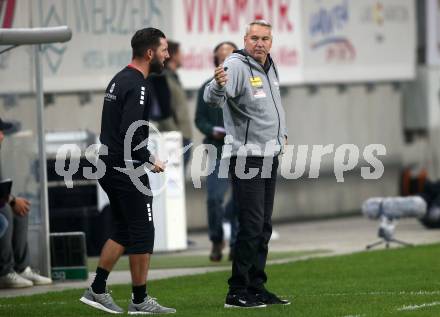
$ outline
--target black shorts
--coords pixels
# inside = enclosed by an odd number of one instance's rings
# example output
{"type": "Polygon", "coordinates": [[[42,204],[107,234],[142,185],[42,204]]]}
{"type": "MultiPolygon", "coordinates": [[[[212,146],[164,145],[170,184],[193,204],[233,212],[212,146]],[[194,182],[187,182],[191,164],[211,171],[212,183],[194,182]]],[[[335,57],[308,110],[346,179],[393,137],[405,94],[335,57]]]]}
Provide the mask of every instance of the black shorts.
{"type": "MultiPolygon", "coordinates": [[[[121,172],[117,171],[112,167],[108,167],[105,176],[98,181],[108,196],[112,213],[112,231],[110,239],[124,246],[127,254],[153,254],[155,232],[152,209],[153,197],[150,195],[146,195],[137,189],[128,176],[121,172]]],[[[148,175],[144,175],[140,179],[144,185],[150,188],[149,184],[148,175]]]]}

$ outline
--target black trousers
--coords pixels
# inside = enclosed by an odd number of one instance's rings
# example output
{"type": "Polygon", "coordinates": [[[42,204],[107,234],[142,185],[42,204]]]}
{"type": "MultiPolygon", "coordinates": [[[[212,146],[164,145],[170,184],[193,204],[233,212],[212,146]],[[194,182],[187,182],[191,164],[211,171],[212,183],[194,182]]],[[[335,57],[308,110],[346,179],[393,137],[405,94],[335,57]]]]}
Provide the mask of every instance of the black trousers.
{"type": "MultiPolygon", "coordinates": [[[[152,208],[153,200],[152,196],[145,195],[137,189],[128,176],[120,172],[113,169],[113,167],[108,167],[105,176],[98,181],[108,196],[112,213],[112,232],[110,238],[114,241],[125,247],[126,254],[153,254],[155,232],[152,208]]],[[[148,175],[143,175],[140,179],[144,186],[150,189],[148,175]]]]}
{"type": "Polygon", "coordinates": [[[232,157],[230,167],[234,198],[238,205],[239,228],[235,248],[235,254],[232,266],[232,275],[228,281],[230,294],[245,291],[250,288],[257,289],[262,289],[267,280],[265,269],[268,251],[268,245],[272,232],[272,222],[271,220],[273,209],[278,163],[278,157],[270,158],[268,163],[263,157],[247,157],[244,168],[244,173],[248,173],[251,169],[255,170],[258,169],[258,173],[254,178],[243,177],[242,173],[236,171],[243,170],[241,165],[237,170],[236,166],[243,162],[241,158],[232,157]],[[266,163],[264,173],[262,173],[263,167],[263,163],[266,163]]]}

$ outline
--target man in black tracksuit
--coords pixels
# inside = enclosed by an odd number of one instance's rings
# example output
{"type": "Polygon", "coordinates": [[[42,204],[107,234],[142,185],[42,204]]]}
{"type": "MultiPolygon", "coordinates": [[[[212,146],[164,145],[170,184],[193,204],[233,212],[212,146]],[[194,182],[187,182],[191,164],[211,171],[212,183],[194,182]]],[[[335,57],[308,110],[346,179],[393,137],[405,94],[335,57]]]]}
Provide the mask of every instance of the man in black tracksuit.
{"type": "Polygon", "coordinates": [[[228,280],[229,291],[225,301],[225,307],[263,307],[274,304],[289,304],[288,300],[282,300],[265,288],[267,277],[265,270],[268,251],[268,245],[272,232],[271,219],[273,208],[278,162],[278,156],[287,140],[287,133],[284,110],[282,106],[277,69],[269,53],[272,43],[271,25],[259,19],[248,25],[244,39],[245,50],[236,51],[225,60],[224,64],[216,68],[213,81],[206,86],[204,100],[209,104],[222,107],[225,127],[229,150],[223,150],[223,158],[230,157],[230,172],[232,176],[233,192],[239,211],[239,228],[235,248],[235,255],[232,267],[232,277],[228,280]]]}
{"type": "Polygon", "coordinates": [[[132,284],[132,298],[128,307],[128,314],[147,314],[174,313],[175,309],[164,307],[158,304],[154,298],[147,296],[146,281],[149,264],[154,244],[154,229],[152,209],[152,193],[145,194],[144,188],[149,189],[148,175],[145,173],[137,179],[141,182],[134,182],[131,174],[136,169],[145,167],[156,173],[164,171],[165,167],[163,163],[151,155],[146,146],[139,145],[149,138],[149,125],[138,126],[135,130],[136,124],[148,122],[150,107],[150,88],[146,80],[149,72],[160,72],[168,55],[166,37],[161,31],[153,28],[146,28],[136,32],[131,41],[134,56],[131,63],[112,78],[105,92],[102,116],[100,140],[104,149],[100,153],[100,159],[106,164],[106,174],[98,181],[108,196],[112,213],[112,234],[103,247],[93,283],[80,300],[84,303],[98,309],[112,313],[122,313],[123,309],[116,305],[106,287],[107,277],[121,255],[125,252],[129,255],[132,284]]]}

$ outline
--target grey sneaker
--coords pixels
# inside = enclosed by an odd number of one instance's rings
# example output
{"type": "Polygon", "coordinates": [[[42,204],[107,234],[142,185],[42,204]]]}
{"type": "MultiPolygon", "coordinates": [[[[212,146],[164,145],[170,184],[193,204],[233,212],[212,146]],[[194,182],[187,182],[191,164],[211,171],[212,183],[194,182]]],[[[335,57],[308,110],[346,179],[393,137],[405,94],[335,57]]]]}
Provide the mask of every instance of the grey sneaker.
{"type": "Polygon", "coordinates": [[[81,302],[90,306],[106,312],[116,314],[120,314],[124,312],[122,308],[115,304],[115,303],[109,292],[102,294],[98,294],[94,293],[90,287],[85,291],[83,295],[80,299],[81,302]]]}
{"type": "Polygon", "coordinates": [[[139,304],[134,304],[132,300],[128,307],[128,314],[166,314],[175,313],[177,309],[161,306],[156,300],[156,299],[149,296],[143,301],[145,302],[143,302],[139,304]]]}

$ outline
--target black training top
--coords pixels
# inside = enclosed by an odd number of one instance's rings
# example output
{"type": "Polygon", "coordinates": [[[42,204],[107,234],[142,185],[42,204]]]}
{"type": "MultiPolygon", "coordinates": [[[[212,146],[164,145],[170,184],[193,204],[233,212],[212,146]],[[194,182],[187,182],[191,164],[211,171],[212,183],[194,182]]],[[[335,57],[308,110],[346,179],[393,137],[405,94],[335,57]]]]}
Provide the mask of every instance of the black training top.
{"type": "MultiPolygon", "coordinates": [[[[100,141],[108,147],[108,156],[103,156],[102,159],[111,165],[121,167],[125,166],[124,160],[130,159],[124,156],[124,141],[127,131],[132,123],[139,120],[149,121],[150,99],[150,89],[148,84],[142,73],[138,70],[129,65],[116,74],[110,82],[105,93],[102,115],[100,141]]],[[[149,137],[149,127],[145,125],[136,129],[131,144],[131,159],[139,163],[151,162],[150,153],[145,145],[135,151],[134,148],[149,137]]]]}

